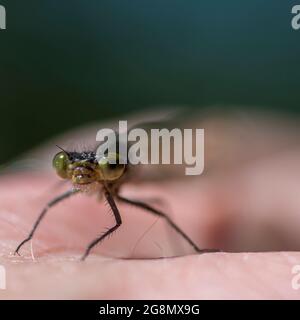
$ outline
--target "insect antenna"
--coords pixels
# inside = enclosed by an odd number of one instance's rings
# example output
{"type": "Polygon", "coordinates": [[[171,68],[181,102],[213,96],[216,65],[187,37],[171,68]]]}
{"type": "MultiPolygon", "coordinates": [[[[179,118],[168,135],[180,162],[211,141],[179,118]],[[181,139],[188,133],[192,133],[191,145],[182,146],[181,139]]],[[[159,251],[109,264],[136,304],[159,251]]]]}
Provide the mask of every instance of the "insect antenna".
{"type": "Polygon", "coordinates": [[[58,148],[67,154],[69,153],[64,149],[58,145],[55,146],[58,148]]]}

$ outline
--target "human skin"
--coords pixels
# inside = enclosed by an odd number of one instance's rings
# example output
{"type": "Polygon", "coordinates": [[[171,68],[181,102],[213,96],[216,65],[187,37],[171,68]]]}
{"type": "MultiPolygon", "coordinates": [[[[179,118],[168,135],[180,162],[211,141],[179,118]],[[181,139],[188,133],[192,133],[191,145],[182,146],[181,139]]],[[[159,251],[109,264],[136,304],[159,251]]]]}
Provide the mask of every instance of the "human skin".
{"type": "Polygon", "coordinates": [[[147,212],[121,203],[117,203],[123,219],[123,225],[111,237],[95,248],[84,262],[79,260],[87,244],[115,221],[104,202],[85,195],[77,195],[51,209],[41,224],[32,242],[27,243],[20,251],[21,257],[12,254],[18,243],[26,237],[40,210],[49,200],[67,189],[68,185],[58,186],[55,174],[47,171],[39,173],[11,173],[0,177],[0,265],[5,265],[7,276],[7,290],[0,290],[0,299],[300,299],[300,291],[292,285],[296,279],[292,271],[295,266],[300,264],[300,239],[299,235],[300,219],[300,203],[299,174],[300,151],[293,147],[243,163],[239,163],[191,181],[177,180],[124,185],[120,193],[132,199],[142,199],[168,212],[177,224],[202,248],[219,248],[223,251],[219,253],[198,254],[162,221],[147,212]],[[159,197],[163,202],[155,201],[159,197]]]}

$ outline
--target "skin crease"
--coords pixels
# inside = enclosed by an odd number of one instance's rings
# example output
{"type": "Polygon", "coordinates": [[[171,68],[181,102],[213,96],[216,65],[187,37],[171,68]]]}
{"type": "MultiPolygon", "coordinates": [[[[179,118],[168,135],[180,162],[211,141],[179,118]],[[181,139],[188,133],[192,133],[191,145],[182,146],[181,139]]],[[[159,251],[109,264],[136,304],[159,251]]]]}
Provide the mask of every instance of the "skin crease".
{"type": "MultiPolygon", "coordinates": [[[[295,276],[292,272],[293,267],[300,264],[300,213],[300,175],[299,171],[300,151],[293,146],[282,148],[274,147],[269,154],[260,154],[249,161],[241,161],[244,152],[242,142],[230,156],[236,160],[212,168],[213,174],[205,174],[196,179],[172,181],[152,182],[125,185],[120,192],[129,198],[143,200],[169,213],[179,226],[202,248],[221,248],[224,252],[199,255],[162,221],[142,210],[117,202],[124,222],[119,230],[95,249],[85,262],[78,261],[88,243],[107,227],[113,225],[114,220],[103,200],[99,201],[95,196],[77,195],[52,208],[40,226],[32,242],[25,245],[21,250],[22,257],[10,255],[27,234],[42,207],[55,196],[68,189],[68,184],[58,185],[56,175],[47,171],[23,173],[12,173],[1,176],[0,184],[0,265],[6,266],[7,280],[7,290],[0,290],[0,299],[300,299],[300,290],[293,289],[292,282],[295,276]]],[[[222,132],[223,141],[232,140],[230,135],[226,137],[222,132]]],[[[210,119],[205,127],[218,123],[210,119]]],[[[218,142],[218,134],[215,130],[213,140],[218,142]]],[[[209,163],[217,163],[208,155],[209,163]]],[[[282,133],[287,130],[282,124],[282,133]]],[[[208,151],[212,144],[208,140],[208,151]]],[[[269,147],[273,143],[265,142],[269,147]]]]}

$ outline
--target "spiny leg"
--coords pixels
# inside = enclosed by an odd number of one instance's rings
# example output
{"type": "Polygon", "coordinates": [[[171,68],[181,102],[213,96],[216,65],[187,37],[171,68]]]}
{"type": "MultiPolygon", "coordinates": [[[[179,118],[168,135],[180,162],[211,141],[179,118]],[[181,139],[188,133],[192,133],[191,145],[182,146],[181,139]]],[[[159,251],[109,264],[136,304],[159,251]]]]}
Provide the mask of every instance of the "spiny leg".
{"type": "Polygon", "coordinates": [[[119,228],[122,223],[122,220],[119,211],[113,198],[111,194],[107,191],[105,192],[105,196],[113,212],[115,219],[116,223],[115,226],[107,230],[105,233],[98,237],[89,244],[84,254],[81,259],[82,261],[86,259],[93,247],[94,247],[98,244],[105,238],[110,234],[119,228]]]}
{"type": "Polygon", "coordinates": [[[139,207],[165,219],[170,226],[178,233],[193,247],[195,251],[199,253],[217,252],[220,250],[212,249],[205,249],[201,250],[188,236],[185,232],[184,232],[173,222],[169,216],[162,212],[153,208],[147,204],[140,201],[133,200],[125,198],[119,195],[118,194],[116,198],[125,203],[139,207]]]}
{"type": "Polygon", "coordinates": [[[26,238],[19,244],[14,253],[14,254],[18,254],[19,251],[22,246],[27,242],[31,240],[34,235],[35,232],[40,223],[45,216],[48,210],[55,205],[65,199],[78,192],[78,190],[73,190],[73,189],[66,192],[50,201],[47,205],[42,211],[38,217],[32,229],[27,238],[26,238]]]}

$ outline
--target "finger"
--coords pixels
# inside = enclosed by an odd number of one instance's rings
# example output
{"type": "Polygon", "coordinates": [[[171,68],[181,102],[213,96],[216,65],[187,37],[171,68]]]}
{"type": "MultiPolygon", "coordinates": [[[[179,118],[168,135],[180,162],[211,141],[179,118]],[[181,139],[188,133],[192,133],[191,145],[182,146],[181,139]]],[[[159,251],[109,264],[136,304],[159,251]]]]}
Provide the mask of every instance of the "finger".
{"type": "MultiPolygon", "coordinates": [[[[83,251],[88,243],[107,227],[113,226],[115,222],[109,208],[105,204],[104,199],[100,200],[96,197],[79,194],[58,204],[50,209],[37,229],[33,239],[33,248],[36,255],[53,253],[64,248],[78,252],[83,251]]],[[[123,223],[120,229],[107,241],[93,251],[105,253],[109,255],[129,258],[136,257],[162,257],[193,253],[193,249],[161,219],[144,210],[123,204],[117,202],[122,217],[123,223]]],[[[26,174],[7,177],[3,178],[0,184],[1,213],[1,241],[7,245],[7,252],[14,251],[14,247],[28,235],[42,208],[53,198],[64,191],[47,192],[48,185],[52,185],[56,178],[48,174],[35,176],[26,174]]],[[[210,247],[209,239],[211,239],[210,233],[215,218],[210,215],[206,194],[203,189],[199,208],[199,197],[195,197],[189,190],[179,183],[172,186],[150,184],[142,186],[125,187],[122,193],[130,198],[147,200],[147,198],[160,197],[168,204],[166,208],[163,207],[178,225],[201,247],[210,247]],[[178,198],[178,192],[183,198],[178,198]]],[[[20,252],[26,255],[31,255],[31,247],[27,243],[20,252]]]]}
{"type": "Polygon", "coordinates": [[[0,291],[0,298],[5,299],[123,299],[300,299],[300,275],[293,273],[296,264],[300,265],[300,253],[278,253],[250,254],[244,253],[236,254],[220,253],[167,259],[151,260],[117,260],[94,256],[90,259],[83,263],[66,258],[65,253],[54,259],[43,258],[36,262],[29,261],[21,263],[8,262],[2,259],[1,263],[6,266],[7,274],[7,290],[0,291]]]}

